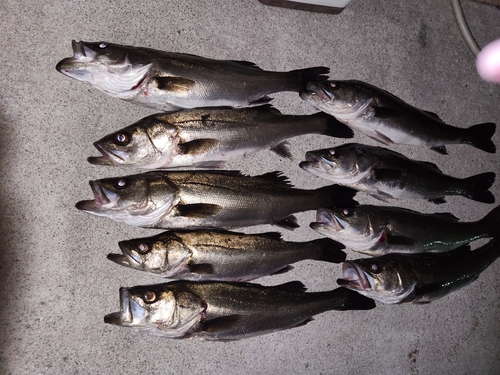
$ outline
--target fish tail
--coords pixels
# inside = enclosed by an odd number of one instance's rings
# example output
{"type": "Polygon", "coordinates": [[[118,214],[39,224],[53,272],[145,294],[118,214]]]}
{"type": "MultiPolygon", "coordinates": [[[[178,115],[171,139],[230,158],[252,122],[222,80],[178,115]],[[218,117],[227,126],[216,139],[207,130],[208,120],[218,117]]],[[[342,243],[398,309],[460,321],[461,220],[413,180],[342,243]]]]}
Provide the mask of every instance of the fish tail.
{"type": "Polygon", "coordinates": [[[496,153],[496,147],[491,139],[494,134],[497,126],[493,123],[483,123],[481,124],[474,125],[466,129],[467,137],[467,143],[477,148],[490,153],[496,153]]]}
{"type": "Polygon", "coordinates": [[[309,242],[309,244],[317,249],[317,256],[313,259],[334,263],[340,263],[345,261],[346,257],[346,253],[340,249],[346,248],[343,245],[331,239],[327,238],[321,238],[309,242]]]}
{"type": "Polygon", "coordinates": [[[334,117],[327,114],[323,112],[319,112],[311,116],[311,119],[320,122],[321,126],[320,134],[333,137],[342,138],[353,138],[354,134],[353,130],[348,126],[344,124],[339,121],[334,117]]]}
{"type": "Polygon", "coordinates": [[[292,90],[297,92],[305,90],[306,86],[309,81],[318,81],[318,80],[322,81],[327,80],[328,76],[327,75],[330,71],[330,69],[326,67],[314,67],[310,68],[294,70],[287,72],[297,78],[297,83],[296,87],[292,90]]]}
{"type": "Polygon", "coordinates": [[[486,230],[487,235],[493,237],[498,235],[500,227],[500,206],[498,206],[492,210],[482,219],[481,220],[481,224],[486,230]]]}
{"type": "Polygon", "coordinates": [[[315,190],[316,193],[319,199],[319,206],[316,208],[323,207],[329,208],[342,207],[350,207],[355,206],[359,204],[356,200],[353,199],[357,192],[357,191],[351,188],[346,187],[338,185],[330,185],[315,190]]]}
{"type": "Polygon", "coordinates": [[[355,291],[342,287],[340,287],[330,292],[333,305],[332,309],[335,310],[345,311],[346,310],[368,310],[372,309],[376,307],[375,302],[371,299],[362,295],[355,291]]]}
{"type": "Polygon", "coordinates": [[[495,203],[495,198],[489,190],[495,180],[496,175],[492,172],[484,173],[469,177],[462,180],[465,184],[465,189],[462,195],[466,196],[470,199],[480,202],[487,203],[495,203]]]}

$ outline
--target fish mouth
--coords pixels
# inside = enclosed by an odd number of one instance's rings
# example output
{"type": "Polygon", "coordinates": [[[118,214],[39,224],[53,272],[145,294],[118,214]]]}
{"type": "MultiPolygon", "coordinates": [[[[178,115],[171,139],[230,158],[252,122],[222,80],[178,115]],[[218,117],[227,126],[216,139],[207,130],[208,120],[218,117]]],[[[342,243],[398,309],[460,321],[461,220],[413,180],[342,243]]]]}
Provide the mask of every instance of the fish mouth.
{"type": "Polygon", "coordinates": [[[131,298],[130,300],[130,295],[127,289],[121,286],[120,291],[120,307],[121,305],[120,311],[108,314],[104,318],[104,322],[108,324],[117,325],[125,325],[128,323],[132,323],[133,320],[132,311],[130,304],[131,298]]]}
{"type": "Polygon", "coordinates": [[[95,212],[100,210],[104,208],[111,208],[116,205],[118,199],[118,195],[106,189],[100,185],[98,181],[92,181],[92,179],[89,183],[91,187],[92,191],[94,195],[94,200],[87,200],[81,201],[76,204],[76,208],[80,210],[85,211],[95,212]]]}
{"type": "Polygon", "coordinates": [[[126,244],[129,241],[120,241],[118,244],[122,252],[122,254],[111,253],[107,255],[108,259],[120,265],[128,267],[138,268],[142,262],[140,257],[132,251],[130,249],[126,244]]]}
{"type": "Polygon", "coordinates": [[[369,290],[373,289],[372,284],[370,278],[356,263],[349,261],[344,261],[342,270],[343,274],[343,278],[337,279],[338,285],[346,287],[350,289],[357,290],[369,290]]]}
{"type": "Polygon", "coordinates": [[[84,74],[84,71],[80,68],[79,70],[75,64],[79,62],[90,62],[94,60],[97,54],[97,53],[85,45],[84,41],[78,42],[72,39],[72,44],[73,56],[62,60],[56,65],[56,70],[63,74],[71,77],[75,77],[84,74]]]}
{"type": "Polygon", "coordinates": [[[112,166],[117,166],[125,164],[124,152],[116,150],[111,150],[107,149],[98,142],[95,142],[94,145],[97,149],[103,155],[99,156],[92,156],[87,159],[88,162],[95,165],[112,166]]]}
{"type": "MultiPolygon", "coordinates": [[[[324,89],[324,83],[322,82],[308,82],[306,86],[306,88],[305,95],[316,98],[323,103],[325,103],[331,101],[334,97],[332,93],[324,89]]],[[[333,87],[335,87],[333,83],[329,84],[333,87]]]]}
{"type": "Polygon", "coordinates": [[[311,228],[314,229],[327,228],[332,229],[336,232],[341,232],[347,227],[347,223],[339,218],[328,209],[321,208],[317,210],[316,218],[317,222],[311,224],[311,228]]]}

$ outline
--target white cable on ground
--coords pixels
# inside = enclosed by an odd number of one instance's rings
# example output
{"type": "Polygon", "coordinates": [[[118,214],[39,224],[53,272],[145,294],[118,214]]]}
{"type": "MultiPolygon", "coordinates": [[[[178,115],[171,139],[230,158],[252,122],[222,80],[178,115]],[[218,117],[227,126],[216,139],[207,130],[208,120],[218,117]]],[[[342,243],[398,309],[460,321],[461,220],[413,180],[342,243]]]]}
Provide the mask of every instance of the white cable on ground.
{"type": "Polygon", "coordinates": [[[453,11],[455,17],[461,33],[467,45],[473,54],[477,56],[480,51],[480,49],[478,45],[474,39],[472,35],[465,19],[461,5],[460,0],[451,0],[453,11]]]}

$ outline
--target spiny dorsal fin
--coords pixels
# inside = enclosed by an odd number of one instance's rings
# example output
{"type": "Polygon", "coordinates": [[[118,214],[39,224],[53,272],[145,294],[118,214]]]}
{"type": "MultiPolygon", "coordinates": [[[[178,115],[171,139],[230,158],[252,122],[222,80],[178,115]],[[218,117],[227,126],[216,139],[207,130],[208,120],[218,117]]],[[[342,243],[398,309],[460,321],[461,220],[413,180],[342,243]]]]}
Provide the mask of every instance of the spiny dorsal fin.
{"type": "Polygon", "coordinates": [[[279,171],[272,171],[274,172],[269,172],[262,175],[256,176],[256,177],[287,187],[293,187],[293,186],[287,176],[284,175],[283,172],[279,171]]]}

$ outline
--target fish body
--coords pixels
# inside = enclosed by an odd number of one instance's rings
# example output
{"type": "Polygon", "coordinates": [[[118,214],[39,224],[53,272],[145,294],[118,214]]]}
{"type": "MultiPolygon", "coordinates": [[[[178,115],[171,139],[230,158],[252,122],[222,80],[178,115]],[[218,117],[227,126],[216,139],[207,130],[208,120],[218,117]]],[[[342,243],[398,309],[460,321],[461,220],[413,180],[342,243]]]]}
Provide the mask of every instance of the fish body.
{"type": "Polygon", "coordinates": [[[244,107],[264,103],[272,100],[266,95],[282,91],[298,91],[304,88],[308,80],[315,79],[321,80],[329,72],[328,68],[320,67],[283,72],[265,71],[251,62],[226,60],[218,60],[187,54],[161,51],[148,48],[121,45],[104,42],[72,42],[74,56],[61,60],[55,68],[65,75],[90,84],[94,88],[109,95],[129,102],[163,111],[173,111],[186,108],[230,106],[231,107],[244,107]]]}
{"type": "Polygon", "coordinates": [[[295,189],[278,171],[254,177],[245,176],[233,171],[183,171],[175,172],[155,171],[136,175],[92,181],[90,183],[95,199],[78,202],[76,208],[92,214],[106,217],[135,226],[171,229],[231,228],[265,224],[275,224],[291,229],[299,227],[293,213],[317,209],[324,206],[345,205],[350,206],[358,203],[351,198],[356,194],[354,190],[338,186],[330,186],[314,190],[295,189]]]}
{"type": "Polygon", "coordinates": [[[491,264],[497,259],[500,254],[498,239],[494,239],[485,245],[472,251],[468,245],[448,252],[440,253],[400,254],[389,254],[373,258],[360,259],[345,262],[343,266],[343,278],[337,280],[338,284],[358,292],[379,302],[390,304],[395,304],[407,302],[416,303],[427,303],[442,297],[473,282],[491,264]]]}
{"type": "Polygon", "coordinates": [[[459,222],[457,218],[451,214],[447,213],[425,214],[397,207],[390,207],[362,205],[350,208],[319,209],[317,213],[317,222],[310,224],[311,228],[324,235],[343,244],[347,248],[358,252],[376,256],[392,253],[444,252],[458,248],[480,238],[492,237],[500,231],[500,206],[494,209],[482,219],[474,222],[459,222]]]}
{"type": "Polygon", "coordinates": [[[169,283],[128,288],[120,288],[121,311],[107,315],[104,319],[105,323],[127,327],[168,338],[231,341],[278,331],[303,325],[311,321],[313,316],[331,310],[366,310],[375,307],[374,301],[342,287],[328,292],[305,293],[305,287],[298,281],[276,286],[262,286],[257,284],[241,283],[175,281],[169,283]]]}
{"type": "Polygon", "coordinates": [[[399,153],[380,147],[371,146],[353,143],[333,148],[306,152],[306,161],[300,163],[301,168],[317,176],[364,192],[384,202],[389,202],[393,199],[426,199],[437,204],[445,203],[445,196],[452,195],[460,195],[476,201],[487,203],[492,203],[496,200],[489,190],[495,179],[495,174],[491,172],[481,174],[461,179],[444,174],[436,165],[428,162],[412,160],[399,153]]]}
{"type": "Polygon", "coordinates": [[[175,231],[165,232],[151,237],[122,241],[119,244],[123,254],[109,254],[107,258],[121,265],[164,277],[175,279],[198,281],[216,280],[221,281],[249,281],[260,277],[288,271],[292,268],[290,264],[306,259],[321,260],[338,263],[343,262],[346,256],[341,250],[342,246],[336,242],[328,239],[320,239],[302,243],[282,241],[280,233],[275,232],[258,234],[248,234],[217,230],[201,230],[199,231],[175,231]]]}
{"type": "Polygon", "coordinates": [[[182,167],[220,167],[225,161],[249,155],[264,149],[270,149],[282,156],[291,158],[286,139],[305,134],[322,134],[340,137],[353,137],[352,130],[328,115],[321,112],[317,114],[305,116],[283,115],[269,105],[237,109],[215,108],[192,109],[170,113],[161,113],[149,116],[94,143],[95,147],[101,152],[102,156],[89,158],[89,163],[101,165],[130,166],[148,169],[182,167]]]}
{"type": "Polygon", "coordinates": [[[446,124],[434,113],[424,111],[412,106],[384,90],[360,81],[351,80],[349,81],[308,82],[307,89],[300,94],[303,99],[319,109],[333,116],[341,122],[386,145],[395,143],[400,144],[426,146],[442,154],[447,154],[445,144],[468,144],[487,152],[493,153],[497,150],[491,139],[497,127],[494,123],[486,123],[475,125],[465,129],[446,124]]]}

